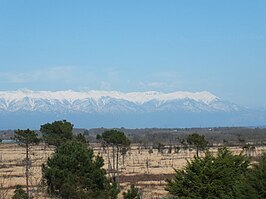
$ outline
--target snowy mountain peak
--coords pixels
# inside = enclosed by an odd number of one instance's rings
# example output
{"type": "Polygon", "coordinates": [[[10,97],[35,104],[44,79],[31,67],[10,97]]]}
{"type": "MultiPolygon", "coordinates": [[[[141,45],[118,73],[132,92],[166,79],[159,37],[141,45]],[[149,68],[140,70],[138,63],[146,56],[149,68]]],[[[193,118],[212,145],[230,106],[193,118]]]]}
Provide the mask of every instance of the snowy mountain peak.
{"type": "Polygon", "coordinates": [[[225,117],[228,117],[227,124],[231,124],[233,116],[246,110],[232,103],[224,101],[211,93],[206,91],[200,92],[187,92],[183,91],[167,93],[154,91],[140,92],[131,92],[127,93],[116,91],[99,91],[95,90],[87,91],[75,91],[71,90],[61,91],[44,91],[18,90],[16,91],[0,91],[0,128],[27,128],[33,125],[35,129],[39,125],[47,121],[62,119],[67,119],[79,125],[113,126],[121,126],[128,125],[132,127],[144,127],[165,126],[168,124],[172,126],[178,126],[184,121],[183,125],[191,126],[204,124],[208,125],[213,124],[219,125],[224,124],[225,117]]]}
{"type": "Polygon", "coordinates": [[[219,99],[218,97],[206,91],[200,92],[185,92],[181,91],[177,92],[167,93],[153,91],[141,92],[133,92],[125,93],[117,91],[99,91],[95,90],[87,91],[74,91],[70,90],[62,91],[43,91],[21,90],[15,91],[0,91],[0,99],[8,102],[21,100],[25,98],[46,100],[57,100],[61,102],[64,101],[72,102],[76,100],[92,99],[96,101],[104,97],[109,97],[114,99],[127,100],[127,101],[142,104],[149,101],[153,100],[162,101],[178,100],[185,99],[190,99],[202,102],[207,104],[211,102],[219,99]]]}
{"type": "Polygon", "coordinates": [[[127,93],[116,91],[99,91],[95,90],[87,91],[74,91],[70,90],[62,91],[43,91],[21,90],[15,91],[0,91],[0,112],[13,112],[26,111],[35,112],[33,111],[44,112],[64,113],[68,112],[85,113],[136,113],[169,111],[172,112],[184,111],[195,112],[220,112],[218,111],[227,112],[235,111],[240,108],[236,105],[222,101],[216,96],[207,91],[199,92],[186,92],[182,91],[169,93],[158,92],[154,91],[140,92],[131,92],[127,93]]]}

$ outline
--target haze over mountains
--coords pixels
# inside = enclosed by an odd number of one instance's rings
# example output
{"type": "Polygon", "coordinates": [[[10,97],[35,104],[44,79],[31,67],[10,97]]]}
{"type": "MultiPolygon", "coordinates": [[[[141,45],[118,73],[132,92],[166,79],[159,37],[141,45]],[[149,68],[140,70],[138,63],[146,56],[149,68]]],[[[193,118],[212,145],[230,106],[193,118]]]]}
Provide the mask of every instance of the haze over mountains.
{"type": "Polygon", "coordinates": [[[80,92],[68,90],[66,91],[42,91],[18,90],[16,91],[0,91],[0,129],[33,128],[38,129],[41,124],[55,120],[67,119],[74,123],[78,127],[83,127],[87,128],[96,127],[126,127],[130,128],[151,127],[181,127],[204,126],[227,126],[238,125],[242,126],[259,125],[265,125],[266,111],[251,110],[223,100],[209,92],[205,91],[201,92],[179,92],[165,93],[152,91],[146,92],[136,92],[126,93],[115,91],[88,91],[80,92]]]}

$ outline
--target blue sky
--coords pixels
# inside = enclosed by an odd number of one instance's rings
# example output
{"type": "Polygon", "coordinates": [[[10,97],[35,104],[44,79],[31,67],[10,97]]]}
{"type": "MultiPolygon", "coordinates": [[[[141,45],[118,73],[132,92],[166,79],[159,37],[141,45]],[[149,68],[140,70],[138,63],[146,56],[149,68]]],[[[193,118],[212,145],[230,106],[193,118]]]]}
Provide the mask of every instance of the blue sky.
{"type": "Polygon", "coordinates": [[[221,1],[205,0],[169,0],[165,1],[153,0],[116,1],[86,0],[73,1],[67,0],[47,0],[43,1],[29,0],[0,0],[0,90],[32,89],[37,90],[64,90],[68,89],[77,90],[117,90],[126,92],[154,90],[166,92],[177,91],[199,91],[208,90],[223,99],[243,105],[257,107],[266,105],[266,0],[225,0],[221,1]]]}

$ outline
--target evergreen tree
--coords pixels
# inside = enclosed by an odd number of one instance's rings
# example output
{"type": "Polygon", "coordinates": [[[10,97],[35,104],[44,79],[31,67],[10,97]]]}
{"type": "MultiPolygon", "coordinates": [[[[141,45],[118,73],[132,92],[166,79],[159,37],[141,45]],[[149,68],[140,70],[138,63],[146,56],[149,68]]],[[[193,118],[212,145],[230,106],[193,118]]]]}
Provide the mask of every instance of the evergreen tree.
{"type": "Polygon", "coordinates": [[[100,199],[104,198],[107,199],[116,198],[118,193],[115,185],[111,185],[109,181],[105,175],[106,171],[102,168],[104,164],[103,159],[98,156],[95,157],[92,149],[87,149],[84,144],[76,141],[70,141],[57,148],[55,152],[52,157],[48,159],[47,164],[43,166],[43,176],[46,181],[48,188],[48,192],[51,196],[59,198],[70,199],[100,199]]]}
{"type": "Polygon", "coordinates": [[[89,143],[88,142],[86,139],[86,137],[82,134],[80,133],[76,136],[75,137],[76,140],[85,144],[89,143]]]}
{"type": "Polygon", "coordinates": [[[247,175],[242,178],[236,186],[235,191],[235,197],[241,199],[249,199],[253,198],[260,199],[265,199],[266,197],[266,154],[263,154],[259,159],[258,163],[254,163],[247,173],[247,175]]]}
{"type": "Polygon", "coordinates": [[[217,158],[208,152],[205,155],[205,157],[195,157],[192,161],[187,163],[187,164],[183,170],[175,170],[175,176],[173,180],[167,180],[167,184],[166,189],[171,194],[177,198],[208,198],[212,199],[219,198],[232,198],[234,186],[236,182],[238,182],[246,171],[249,164],[249,162],[247,158],[241,154],[239,155],[234,155],[229,151],[225,148],[219,149],[217,158]]]}
{"type": "Polygon", "coordinates": [[[61,121],[56,121],[50,124],[51,123],[47,123],[43,125],[41,125],[40,131],[42,132],[44,141],[50,145],[53,145],[57,147],[70,140],[73,138],[73,124],[70,123],[65,120],[61,121]]]}

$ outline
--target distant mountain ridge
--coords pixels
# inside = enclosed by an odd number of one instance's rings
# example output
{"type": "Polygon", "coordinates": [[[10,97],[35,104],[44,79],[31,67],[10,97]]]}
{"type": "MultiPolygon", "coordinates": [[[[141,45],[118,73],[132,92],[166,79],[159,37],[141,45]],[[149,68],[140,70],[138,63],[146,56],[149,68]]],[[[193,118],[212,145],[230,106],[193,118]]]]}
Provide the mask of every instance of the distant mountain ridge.
{"type": "Polygon", "coordinates": [[[178,92],[166,93],[153,91],[143,92],[134,92],[126,93],[115,91],[74,91],[70,90],[64,91],[44,91],[19,90],[15,91],[0,91],[0,129],[34,128],[38,129],[41,124],[58,120],[66,119],[74,123],[76,127],[89,128],[106,127],[110,128],[117,127],[137,128],[164,127],[174,127],[225,126],[257,126],[266,124],[266,110],[262,109],[258,110],[249,109],[230,102],[225,101],[209,92],[205,91],[201,92],[178,92]]]}
{"type": "Polygon", "coordinates": [[[121,112],[136,112],[140,111],[144,112],[165,111],[175,111],[180,109],[194,112],[205,111],[223,111],[228,112],[240,110],[240,107],[234,104],[222,101],[221,99],[207,91],[191,93],[193,92],[179,92],[165,93],[152,91],[146,92],[136,92],[126,93],[115,91],[94,91],[80,92],[68,90],[69,91],[41,91],[20,90],[16,91],[0,91],[0,110],[9,112],[26,111],[57,112],[81,112],[90,113],[121,112]]]}

